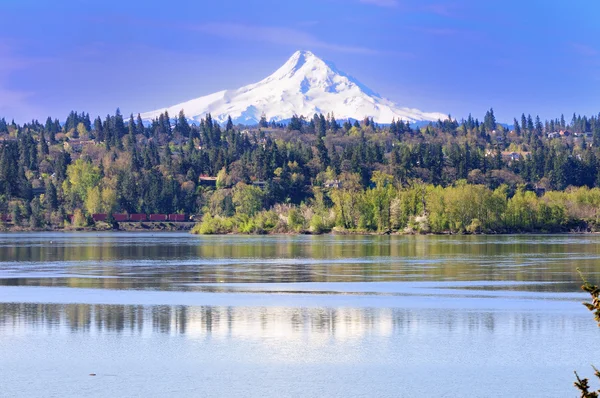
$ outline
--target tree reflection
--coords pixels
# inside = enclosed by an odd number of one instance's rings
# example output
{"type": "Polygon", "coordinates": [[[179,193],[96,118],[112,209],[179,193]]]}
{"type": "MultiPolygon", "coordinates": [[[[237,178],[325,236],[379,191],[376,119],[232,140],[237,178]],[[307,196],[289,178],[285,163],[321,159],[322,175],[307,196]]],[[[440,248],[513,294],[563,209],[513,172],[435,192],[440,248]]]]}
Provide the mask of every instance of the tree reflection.
{"type": "MultiPolygon", "coordinates": [[[[128,289],[185,290],[192,284],[251,282],[255,283],[409,281],[468,281],[477,280],[562,282],[542,287],[548,291],[578,291],[579,280],[575,269],[579,267],[588,274],[594,274],[600,253],[599,238],[594,236],[320,236],[267,236],[199,237],[161,235],[148,239],[144,236],[110,235],[100,237],[72,234],[66,234],[42,240],[30,234],[22,238],[6,238],[0,244],[0,285],[91,287],[95,288],[128,289]]],[[[525,290],[526,286],[502,288],[525,290]]]]}
{"type": "Polygon", "coordinates": [[[368,335],[387,336],[427,332],[428,329],[444,329],[461,334],[467,333],[498,332],[497,328],[503,328],[502,332],[517,334],[535,333],[558,328],[576,330],[585,325],[585,319],[574,318],[568,314],[543,317],[533,313],[478,312],[425,310],[413,311],[406,309],[376,308],[322,308],[183,306],[98,305],[82,304],[22,304],[0,304],[0,332],[11,334],[24,334],[40,328],[59,333],[113,333],[133,335],[163,334],[175,336],[180,335],[192,338],[234,338],[257,339],[268,337],[298,338],[319,337],[342,339],[358,339],[368,335]]]}

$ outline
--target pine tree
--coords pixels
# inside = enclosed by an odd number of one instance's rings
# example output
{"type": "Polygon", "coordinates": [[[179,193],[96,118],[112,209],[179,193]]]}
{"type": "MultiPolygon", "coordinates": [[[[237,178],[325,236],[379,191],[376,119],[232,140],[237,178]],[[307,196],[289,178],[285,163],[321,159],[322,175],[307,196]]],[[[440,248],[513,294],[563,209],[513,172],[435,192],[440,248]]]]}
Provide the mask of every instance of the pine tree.
{"type": "Polygon", "coordinates": [[[136,121],[136,134],[146,135],[145,132],[145,128],[140,114],[138,113],[136,121]]]}
{"type": "Polygon", "coordinates": [[[94,124],[93,131],[95,132],[95,136],[98,141],[101,142],[105,140],[105,137],[103,129],[102,121],[100,117],[98,117],[94,120],[94,124]]]}
{"type": "Polygon", "coordinates": [[[333,111],[331,114],[330,127],[330,129],[336,134],[340,127],[338,123],[335,118],[333,111]]]}
{"type": "Polygon", "coordinates": [[[1,118],[0,121],[0,134],[8,134],[8,126],[6,122],[5,118],[1,118]]]}
{"type": "Polygon", "coordinates": [[[516,118],[515,117],[513,124],[514,122],[514,126],[515,134],[518,136],[522,135],[521,134],[521,129],[518,122],[516,118]]]}
{"type": "Polygon", "coordinates": [[[177,121],[177,128],[178,132],[182,134],[185,137],[189,137],[191,129],[183,110],[182,109],[179,113],[177,121]]]}
{"type": "Polygon", "coordinates": [[[524,113],[523,113],[521,117],[521,130],[525,132],[526,130],[527,132],[527,127],[528,127],[527,123],[527,119],[524,113]]]}
{"type": "Polygon", "coordinates": [[[491,131],[496,130],[496,124],[497,126],[496,119],[494,113],[493,108],[489,108],[491,109],[486,113],[484,120],[484,124],[485,126],[487,131],[491,131]]]}
{"type": "Polygon", "coordinates": [[[124,120],[119,108],[117,108],[114,119],[114,134],[119,141],[122,137],[126,135],[127,132],[125,127],[124,120]]]}
{"type": "Polygon", "coordinates": [[[134,118],[132,113],[128,124],[128,128],[127,143],[128,148],[132,148],[135,144],[136,140],[135,136],[135,132],[136,128],[134,118]]]}
{"type": "Polygon", "coordinates": [[[49,153],[49,149],[45,137],[43,130],[40,134],[40,150],[42,154],[42,155],[47,156],[49,153]]]}
{"type": "Polygon", "coordinates": [[[259,127],[264,128],[268,127],[268,123],[266,117],[267,116],[263,113],[260,118],[259,123],[258,122],[259,127]]]}
{"type": "Polygon", "coordinates": [[[49,180],[46,186],[45,199],[45,203],[46,207],[50,210],[56,210],[58,207],[58,198],[56,188],[53,182],[49,180]]]}
{"type": "Polygon", "coordinates": [[[528,115],[527,120],[527,129],[529,132],[533,132],[534,130],[534,125],[533,120],[531,116],[532,115],[528,115]]]}
{"type": "Polygon", "coordinates": [[[535,131],[538,136],[541,136],[543,133],[543,127],[539,116],[540,115],[536,116],[535,127],[535,131]]]}

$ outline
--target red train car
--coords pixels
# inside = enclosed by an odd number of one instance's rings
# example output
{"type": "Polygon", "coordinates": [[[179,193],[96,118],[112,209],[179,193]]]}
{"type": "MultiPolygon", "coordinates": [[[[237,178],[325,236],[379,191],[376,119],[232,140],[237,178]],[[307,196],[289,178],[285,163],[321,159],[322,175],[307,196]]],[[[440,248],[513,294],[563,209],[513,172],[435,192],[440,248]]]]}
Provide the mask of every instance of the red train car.
{"type": "Polygon", "coordinates": [[[138,222],[147,221],[148,218],[146,214],[131,214],[130,217],[130,221],[134,222],[138,222]]]}
{"type": "Polygon", "coordinates": [[[169,221],[178,222],[183,222],[187,221],[187,215],[183,214],[169,214],[168,217],[169,221]]]}
{"type": "Polygon", "coordinates": [[[104,213],[97,213],[92,215],[92,218],[94,222],[102,221],[106,221],[106,220],[108,217],[108,215],[104,213]]]}
{"type": "Polygon", "coordinates": [[[113,218],[116,222],[121,222],[128,221],[129,219],[129,215],[127,214],[120,214],[114,213],[116,214],[112,214],[113,218]]]}
{"type": "Polygon", "coordinates": [[[168,220],[168,216],[165,214],[150,214],[149,219],[151,221],[166,221],[168,220]]]}

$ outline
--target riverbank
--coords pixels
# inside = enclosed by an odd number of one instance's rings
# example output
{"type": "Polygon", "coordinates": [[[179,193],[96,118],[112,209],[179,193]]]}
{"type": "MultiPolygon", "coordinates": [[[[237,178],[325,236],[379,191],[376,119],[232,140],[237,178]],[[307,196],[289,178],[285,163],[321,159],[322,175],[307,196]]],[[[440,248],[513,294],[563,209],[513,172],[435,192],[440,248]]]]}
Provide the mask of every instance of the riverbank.
{"type": "Polygon", "coordinates": [[[32,228],[25,226],[17,226],[5,225],[0,228],[0,232],[50,232],[54,231],[59,232],[107,232],[111,231],[132,232],[183,232],[190,231],[194,226],[195,222],[121,222],[114,225],[102,222],[98,222],[92,226],[79,227],[71,226],[50,226],[42,228],[32,228]]]}
{"type": "Polygon", "coordinates": [[[337,227],[319,230],[303,229],[291,230],[284,225],[279,225],[272,228],[257,228],[249,230],[244,230],[232,225],[224,227],[212,228],[202,227],[202,223],[188,222],[119,222],[114,226],[104,222],[99,222],[91,226],[49,226],[42,228],[32,228],[25,226],[14,226],[5,224],[0,227],[0,232],[128,232],[189,232],[196,235],[320,235],[375,236],[394,235],[399,236],[422,235],[490,235],[539,234],[549,235],[570,234],[596,234],[600,232],[596,227],[595,223],[589,224],[583,223],[559,230],[511,230],[489,231],[464,231],[460,232],[450,231],[433,232],[414,229],[406,229],[399,231],[388,230],[384,231],[356,230],[337,227]]]}

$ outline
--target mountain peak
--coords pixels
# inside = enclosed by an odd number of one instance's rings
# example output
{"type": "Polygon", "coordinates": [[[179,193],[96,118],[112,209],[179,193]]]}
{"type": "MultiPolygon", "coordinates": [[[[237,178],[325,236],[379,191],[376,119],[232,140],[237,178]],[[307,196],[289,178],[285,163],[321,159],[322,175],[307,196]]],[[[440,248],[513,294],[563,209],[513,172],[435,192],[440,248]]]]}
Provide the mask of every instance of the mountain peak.
{"type": "Polygon", "coordinates": [[[314,57],[318,58],[310,51],[306,50],[299,50],[295,52],[294,53],[290,58],[291,59],[304,57],[306,58],[310,57],[314,57]]]}
{"type": "Polygon", "coordinates": [[[311,52],[306,50],[300,50],[302,51],[297,51],[285,62],[283,66],[278,69],[270,78],[279,79],[289,77],[306,67],[307,71],[312,70],[326,70],[330,67],[325,62],[311,52]]]}
{"type": "Polygon", "coordinates": [[[230,115],[234,123],[253,124],[258,123],[263,113],[269,121],[289,120],[294,114],[310,117],[315,113],[333,113],[337,119],[362,119],[369,116],[379,123],[390,123],[393,119],[413,122],[442,120],[447,117],[440,113],[425,113],[415,109],[399,107],[390,101],[383,98],[350,76],[340,71],[332,64],[325,62],[310,51],[297,51],[278,69],[271,75],[259,82],[234,90],[228,90],[219,92],[183,103],[168,108],[142,114],[142,118],[147,120],[156,118],[165,111],[175,116],[181,109],[193,121],[198,121],[210,112],[214,120],[224,123],[230,115]]]}

